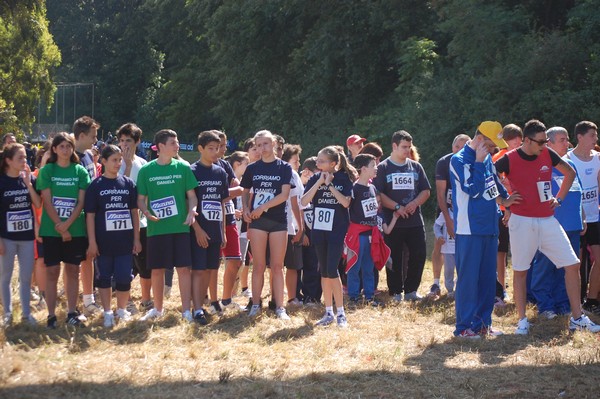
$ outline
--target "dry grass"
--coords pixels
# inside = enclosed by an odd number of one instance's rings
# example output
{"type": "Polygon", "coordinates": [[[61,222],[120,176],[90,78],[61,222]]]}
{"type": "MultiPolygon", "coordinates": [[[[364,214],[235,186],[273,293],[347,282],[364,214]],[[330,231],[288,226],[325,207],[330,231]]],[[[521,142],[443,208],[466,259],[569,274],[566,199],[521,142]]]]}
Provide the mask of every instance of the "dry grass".
{"type": "MultiPolygon", "coordinates": [[[[600,346],[598,336],[580,332],[573,334],[566,332],[566,318],[550,321],[536,320],[534,309],[528,310],[535,325],[529,337],[509,335],[475,342],[460,341],[452,337],[454,318],[453,302],[443,298],[436,302],[390,304],[383,309],[361,308],[347,312],[350,328],[344,330],[336,327],[315,328],[314,323],[322,314],[323,308],[301,308],[290,311],[291,322],[282,322],[266,311],[255,320],[249,320],[245,314],[232,312],[221,318],[213,318],[208,326],[200,327],[182,322],[177,308],[180,297],[176,294],[166,302],[167,316],[157,323],[134,322],[108,330],[103,328],[101,317],[93,319],[87,329],[71,330],[62,325],[63,314],[58,314],[62,326],[56,331],[18,325],[0,332],[0,398],[106,397],[164,398],[177,397],[226,398],[484,398],[594,398],[599,396],[600,346]]],[[[504,315],[495,318],[495,327],[511,333],[516,322],[515,310],[508,308],[504,315]]],[[[431,269],[428,263],[422,285],[424,291],[431,280],[431,269]]],[[[46,317],[43,311],[34,314],[40,321],[46,317]]],[[[243,298],[235,298],[241,305],[243,298]]]]}

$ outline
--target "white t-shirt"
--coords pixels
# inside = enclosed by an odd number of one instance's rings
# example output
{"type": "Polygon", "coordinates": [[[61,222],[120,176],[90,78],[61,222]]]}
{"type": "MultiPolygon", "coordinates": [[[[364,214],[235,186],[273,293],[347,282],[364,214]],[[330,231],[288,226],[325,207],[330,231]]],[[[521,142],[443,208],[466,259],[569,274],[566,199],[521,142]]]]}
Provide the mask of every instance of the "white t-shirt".
{"type": "Polygon", "coordinates": [[[301,179],[298,173],[294,170],[292,170],[292,176],[293,184],[296,186],[290,190],[290,194],[288,199],[286,203],[287,223],[288,229],[288,235],[295,235],[299,228],[299,223],[295,219],[291,206],[291,201],[293,200],[297,201],[297,202],[300,207],[300,200],[304,192],[304,187],[302,183],[301,179]]]}
{"type": "MultiPolygon", "coordinates": [[[[129,178],[133,179],[133,182],[137,184],[137,179],[139,171],[143,165],[144,165],[148,162],[146,160],[134,154],[134,160],[133,160],[129,178]]],[[[147,228],[147,220],[145,216],[140,212],[140,228],[147,228]]],[[[120,169],[118,174],[123,176],[126,168],[125,161],[123,161],[120,169]]]]}

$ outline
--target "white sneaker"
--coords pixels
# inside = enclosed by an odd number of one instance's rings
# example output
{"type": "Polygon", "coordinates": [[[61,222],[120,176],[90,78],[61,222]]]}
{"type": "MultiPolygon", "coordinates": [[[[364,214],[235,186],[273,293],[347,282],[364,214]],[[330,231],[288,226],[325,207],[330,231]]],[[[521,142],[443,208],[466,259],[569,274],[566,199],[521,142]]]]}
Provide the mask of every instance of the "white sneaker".
{"type": "Polygon", "coordinates": [[[92,316],[103,312],[103,308],[96,303],[97,302],[93,302],[91,303],[83,306],[85,316],[92,316]]]}
{"type": "Polygon", "coordinates": [[[515,331],[515,334],[520,335],[526,335],[529,333],[530,323],[529,323],[527,318],[526,317],[520,320],[519,321],[517,327],[515,331]]]}
{"type": "Polygon", "coordinates": [[[557,317],[558,316],[554,311],[550,310],[546,310],[546,311],[540,313],[539,316],[539,317],[544,319],[551,320],[557,317]]]}
{"type": "Polygon", "coordinates": [[[283,307],[278,307],[280,308],[276,309],[276,317],[282,320],[291,320],[287,313],[285,308],[283,307]]]}
{"type": "Polygon", "coordinates": [[[236,303],[232,301],[226,305],[221,302],[221,306],[223,309],[230,310],[241,311],[241,306],[236,303]]]}
{"type": "Polygon", "coordinates": [[[161,318],[163,315],[163,311],[159,311],[155,308],[150,309],[145,315],[140,318],[141,321],[149,321],[149,320],[161,318]]]}
{"type": "Polygon", "coordinates": [[[343,328],[347,328],[348,326],[347,318],[346,318],[345,314],[338,314],[337,317],[337,323],[338,327],[343,328]]]}
{"type": "Polygon", "coordinates": [[[259,305],[252,305],[252,306],[248,314],[249,317],[253,317],[257,316],[260,311],[261,311],[261,306],[259,305]]]}
{"type": "Polygon", "coordinates": [[[415,291],[408,293],[405,294],[404,299],[406,301],[418,301],[422,299],[422,297],[415,291]]]}
{"type": "Polygon", "coordinates": [[[114,315],[112,311],[108,311],[110,312],[104,312],[104,327],[109,328],[114,326],[114,315]]]}
{"type": "Polygon", "coordinates": [[[393,301],[398,303],[402,302],[403,299],[402,294],[397,294],[393,295],[392,299],[393,301]]]}
{"type": "Polygon", "coordinates": [[[600,332],[600,326],[591,321],[588,316],[582,314],[580,318],[576,320],[572,317],[570,317],[569,326],[570,331],[580,330],[586,330],[595,333],[600,332]]]}
{"type": "Polygon", "coordinates": [[[192,314],[190,310],[187,310],[183,312],[182,315],[183,320],[188,321],[186,322],[192,323],[194,320],[192,314]]]}
{"type": "Polygon", "coordinates": [[[295,306],[302,306],[303,304],[304,303],[297,298],[294,298],[290,301],[288,301],[288,305],[295,306]]]}
{"type": "Polygon", "coordinates": [[[125,309],[118,309],[117,312],[117,317],[119,318],[119,322],[126,322],[131,321],[132,317],[132,313],[129,311],[125,309]]]}
{"type": "Polygon", "coordinates": [[[11,325],[12,325],[13,318],[12,313],[8,312],[10,313],[6,313],[3,318],[3,324],[6,328],[7,327],[11,325]]]}
{"type": "Polygon", "coordinates": [[[21,321],[24,323],[34,326],[37,325],[37,321],[31,314],[26,317],[22,317],[21,321]]]}
{"type": "Polygon", "coordinates": [[[241,292],[241,296],[248,298],[250,298],[252,297],[252,293],[250,289],[248,288],[246,289],[241,292]]]}
{"type": "Polygon", "coordinates": [[[332,324],[335,319],[332,313],[325,313],[325,314],[316,324],[318,326],[326,326],[332,324]]]}

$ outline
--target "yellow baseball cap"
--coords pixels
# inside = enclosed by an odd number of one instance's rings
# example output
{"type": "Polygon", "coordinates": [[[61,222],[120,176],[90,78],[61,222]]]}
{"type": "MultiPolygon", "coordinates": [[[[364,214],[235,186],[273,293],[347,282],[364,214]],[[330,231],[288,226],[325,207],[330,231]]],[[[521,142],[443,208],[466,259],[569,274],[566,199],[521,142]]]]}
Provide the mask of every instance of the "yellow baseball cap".
{"type": "Polygon", "coordinates": [[[477,130],[486,137],[493,141],[498,147],[502,149],[508,147],[508,145],[504,139],[503,140],[502,126],[499,122],[495,121],[484,121],[478,126],[477,130]]]}

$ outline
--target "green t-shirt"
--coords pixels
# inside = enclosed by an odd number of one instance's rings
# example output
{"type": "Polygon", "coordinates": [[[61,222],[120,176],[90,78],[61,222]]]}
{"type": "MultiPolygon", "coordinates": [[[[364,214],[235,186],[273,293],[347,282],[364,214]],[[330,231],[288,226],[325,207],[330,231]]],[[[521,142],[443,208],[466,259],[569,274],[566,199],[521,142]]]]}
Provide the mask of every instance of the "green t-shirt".
{"type": "Polygon", "coordinates": [[[186,192],[195,188],[199,184],[191,170],[189,164],[172,158],[170,165],[159,165],[155,159],[143,166],[139,171],[137,182],[138,194],[146,196],[148,210],[161,220],[154,222],[148,219],[147,236],[152,236],[181,233],[186,233],[190,231],[190,227],[184,224],[188,211],[186,203],[186,192]]]}
{"type": "MultiPolygon", "coordinates": [[[[52,196],[52,203],[62,221],[67,220],[77,203],[80,190],[86,190],[90,183],[90,177],[86,169],[78,164],[72,163],[66,167],[61,167],[55,163],[49,163],[40,170],[37,181],[37,189],[41,191],[49,188],[52,196]]],[[[62,237],[55,229],[55,224],[43,209],[39,235],[42,236],[62,237]]],[[[70,226],[69,231],[72,237],[86,237],[86,232],[85,215],[83,210],[74,223],[70,226]]]]}

